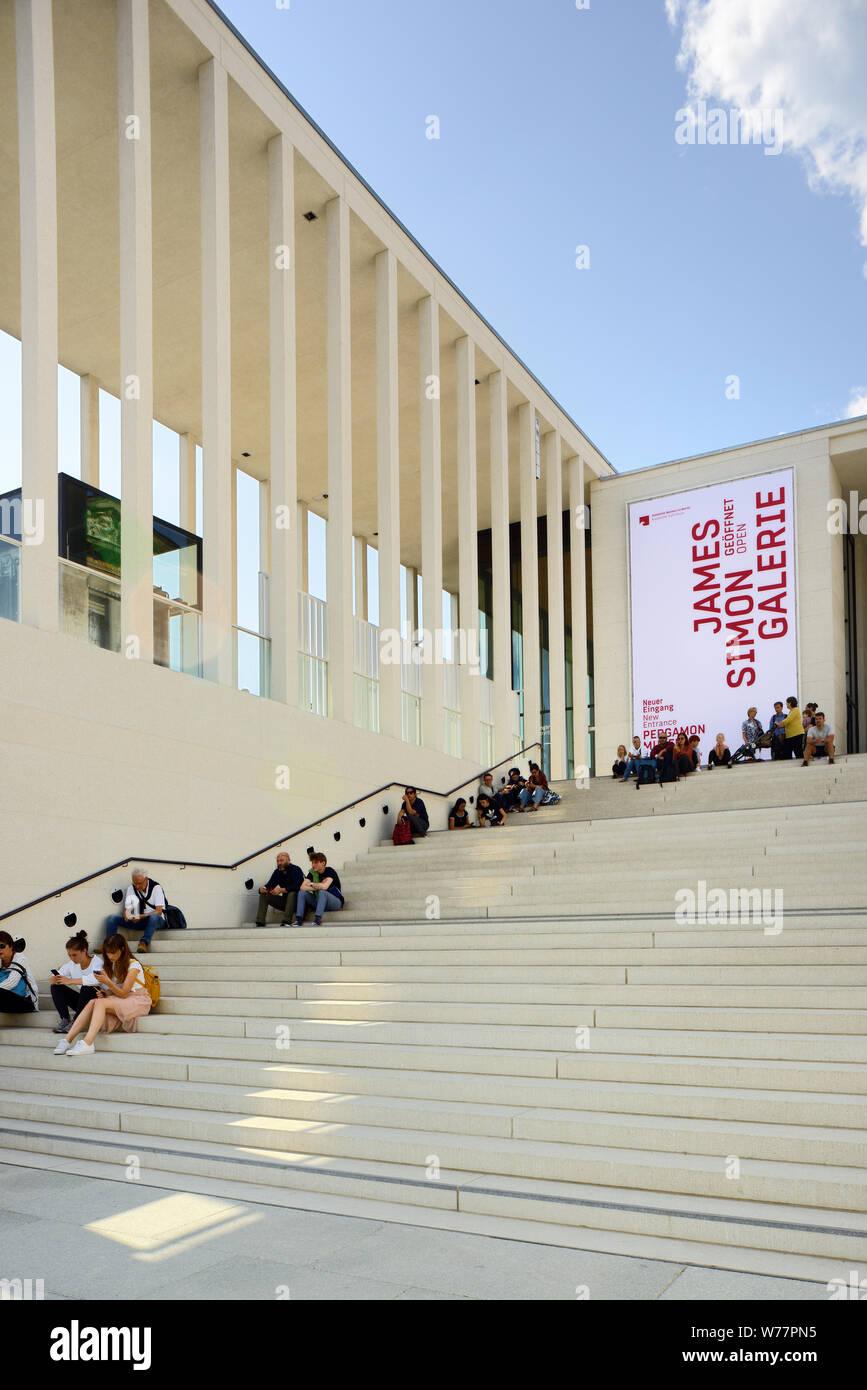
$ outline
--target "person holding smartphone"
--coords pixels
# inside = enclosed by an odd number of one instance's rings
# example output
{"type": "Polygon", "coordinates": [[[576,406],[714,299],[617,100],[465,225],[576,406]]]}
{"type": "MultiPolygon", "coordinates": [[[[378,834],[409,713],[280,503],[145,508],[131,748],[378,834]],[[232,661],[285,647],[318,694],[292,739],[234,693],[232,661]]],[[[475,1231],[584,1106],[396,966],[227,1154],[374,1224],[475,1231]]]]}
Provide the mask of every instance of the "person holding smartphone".
{"type": "Polygon", "coordinates": [[[98,997],[86,1004],[72,1023],[69,1034],[61,1038],[54,1050],[55,1055],[76,1057],[93,1054],[95,1038],[100,1031],[111,1032],[121,1027],[125,1032],[136,1032],[138,1018],[148,1014],[152,1006],[143,966],[131,953],[126,938],[116,932],[104,942],[105,968],[94,974],[99,991],[98,997]]]}
{"type": "Polygon", "coordinates": [[[86,931],[82,930],[67,940],[66,949],[69,959],[59,970],[52,969],[51,997],[60,1019],[53,1032],[66,1035],[73,1021],[89,1002],[99,996],[96,974],[103,969],[103,958],[97,954],[91,955],[86,931]]]}

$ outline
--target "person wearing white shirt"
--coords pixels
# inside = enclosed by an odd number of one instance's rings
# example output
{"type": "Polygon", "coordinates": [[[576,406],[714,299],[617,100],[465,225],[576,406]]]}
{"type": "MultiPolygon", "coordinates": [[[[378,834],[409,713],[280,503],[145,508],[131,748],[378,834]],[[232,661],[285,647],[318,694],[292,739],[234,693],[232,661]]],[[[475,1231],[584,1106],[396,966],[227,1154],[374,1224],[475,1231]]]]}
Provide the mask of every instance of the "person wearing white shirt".
{"type": "Polygon", "coordinates": [[[118,932],[124,926],[134,927],[140,923],[143,934],[137,948],[138,952],[145,953],[149,951],[150,942],[156,930],[166,926],[165,916],[166,900],[162,887],[148,876],[144,869],[134,868],[131,875],[131,883],[125,894],[123,915],[116,914],[109,917],[107,923],[107,934],[118,932]]]}
{"type": "Polygon", "coordinates": [[[68,1033],[72,1022],[88,1003],[100,994],[95,974],[103,968],[103,958],[97,954],[91,955],[86,931],[82,930],[67,941],[66,948],[69,959],[60,969],[52,971],[51,997],[59,1016],[59,1021],[53,1032],[63,1034],[68,1033]]]}
{"type": "Polygon", "coordinates": [[[815,721],[807,730],[805,743],[803,767],[808,767],[813,756],[827,756],[830,764],[835,763],[835,731],[832,725],[826,721],[825,713],[820,711],[814,715],[815,721]]]}
{"type": "Polygon", "coordinates": [[[138,1018],[150,1013],[151,1001],[143,966],[131,953],[126,938],[115,932],[104,943],[105,968],[94,975],[101,992],[98,998],[90,1001],[73,1021],[68,1035],[61,1038],[55,1049],[55,1055],[77,1057],[94,1053],[94,1040],[100,1031],[110,1033],[121,1027],[126,1032],[136,1032],[138,1018]]]}

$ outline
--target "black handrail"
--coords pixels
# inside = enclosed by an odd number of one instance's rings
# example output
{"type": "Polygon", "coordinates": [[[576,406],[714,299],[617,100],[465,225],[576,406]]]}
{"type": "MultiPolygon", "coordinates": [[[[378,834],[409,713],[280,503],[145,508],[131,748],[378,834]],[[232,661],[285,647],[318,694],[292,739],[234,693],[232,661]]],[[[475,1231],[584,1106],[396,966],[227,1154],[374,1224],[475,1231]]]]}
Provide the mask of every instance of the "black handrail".
{"type": "MultiPolygon", "coordinates": [[[[233,872],[263,855],[280,847],[371,799],[406,783],[392,781],[321,817],[317,820],[246,856],[234,864],[214,864],[138,855],[133,855],[111,864],[0,915],[1,922],[70,891],[138,860],[149,865],[173,865],[182,870],[188,868],[233,872]]],[[[448,799],[489,773],[493,773],[507,762],[524,757],[535,749],[542,749],[541,743],[537,742],[490,767],[481,771],[449,791],[441,792],[427,788],[417,788],[423,793],[448,799]]]]}

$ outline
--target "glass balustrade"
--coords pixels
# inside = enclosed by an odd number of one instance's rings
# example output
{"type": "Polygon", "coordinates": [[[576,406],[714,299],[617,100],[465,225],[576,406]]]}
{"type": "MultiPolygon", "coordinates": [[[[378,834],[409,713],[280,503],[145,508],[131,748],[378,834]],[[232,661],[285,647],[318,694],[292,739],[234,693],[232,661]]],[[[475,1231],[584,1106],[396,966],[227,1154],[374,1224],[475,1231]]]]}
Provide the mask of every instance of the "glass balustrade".
{"type": "Polygon", "coordinates": [[[154,618],[154,663],[166,669],[200,678],[203,672],[202,653],[202,618],[199,612],[179,602],[168,599],[160,594],[154,594],[153,606],[154,618]]]}
{"type": "Polygon", "coordinates": [[[246,691],[258,697],[269,698],[271,685],[270,670],[271,644],[270,640],[243,628],[235,627],[236,647],[236,685],[238,690],[246,691]]]}
{"type": "Polygon", "coordinates": [[[20,545],[0,535],[0,618],[15,622],[20,621],[20,545]]]}

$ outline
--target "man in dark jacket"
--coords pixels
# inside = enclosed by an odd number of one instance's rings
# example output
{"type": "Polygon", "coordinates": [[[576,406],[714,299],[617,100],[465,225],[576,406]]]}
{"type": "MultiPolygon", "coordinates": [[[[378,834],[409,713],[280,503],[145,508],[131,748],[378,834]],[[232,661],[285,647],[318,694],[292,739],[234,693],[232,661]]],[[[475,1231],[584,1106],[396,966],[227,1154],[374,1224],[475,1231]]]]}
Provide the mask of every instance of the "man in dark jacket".
{"type": "Polygon", "coordinates": [[[298,893],[304,880],[304,875],[300,867],[293,865],[288,853],[282,852],[277,855],[277,867],[267,884],[259,888],[259,901],[256,919],[256,926],[265,927],[269,906],[281,913],[282,925],[286,925],[295,917],[298,893]]]}
{"type": "Polygon", "coordinates": [[[424,838],[429,832],[429,817],[424,803],[418,796],[415,788],[410,787],[406,789],[403,801],[406,816],[412,829],[413,837],[424,838]]]}

